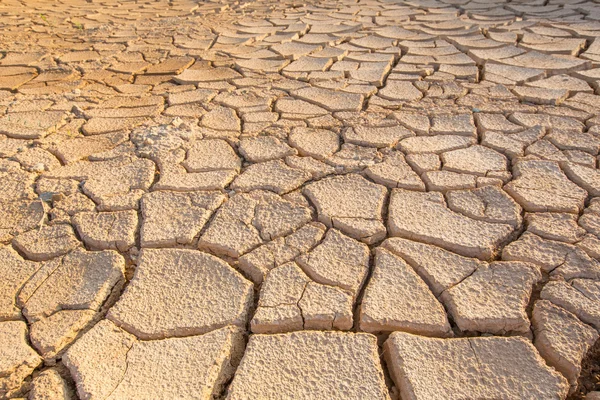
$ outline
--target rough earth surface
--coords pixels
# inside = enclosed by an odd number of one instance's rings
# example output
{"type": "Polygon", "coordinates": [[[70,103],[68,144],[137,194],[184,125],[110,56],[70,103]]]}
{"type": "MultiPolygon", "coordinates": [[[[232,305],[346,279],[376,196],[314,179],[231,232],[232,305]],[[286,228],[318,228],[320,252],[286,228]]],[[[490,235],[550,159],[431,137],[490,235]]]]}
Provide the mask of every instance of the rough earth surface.
{"type": "Polygon", "coordinates": [[[599,399],[600,395],[600,4],[599,0],[347,0],[325,1],[213,0],[1,0],[0,11],[0,399],[60,400],[193,399],[419,399],[599,399]]]}

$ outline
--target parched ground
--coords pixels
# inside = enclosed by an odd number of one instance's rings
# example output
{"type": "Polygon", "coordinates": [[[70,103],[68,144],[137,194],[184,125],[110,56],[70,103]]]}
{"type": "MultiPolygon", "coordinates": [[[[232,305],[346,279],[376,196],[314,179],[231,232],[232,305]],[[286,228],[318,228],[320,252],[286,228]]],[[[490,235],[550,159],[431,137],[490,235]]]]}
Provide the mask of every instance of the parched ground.
{"type": "Polygon", "coordinates": [[[347,400],[592,399],[600,388],[600,194],[600,2],[584,0],[417,0],[301,1],[0,0],[0,398],[121,400],[126,399],[340,399],[347,400]]]}

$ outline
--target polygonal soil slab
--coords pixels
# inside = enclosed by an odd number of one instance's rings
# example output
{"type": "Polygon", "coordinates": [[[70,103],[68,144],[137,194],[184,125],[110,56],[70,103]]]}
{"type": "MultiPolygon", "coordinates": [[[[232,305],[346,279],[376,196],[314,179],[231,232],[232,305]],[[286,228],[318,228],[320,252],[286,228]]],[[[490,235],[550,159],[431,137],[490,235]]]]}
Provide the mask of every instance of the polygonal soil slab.
{"type": "Polygon", "coordinates": [[[289,167],[281,159],[249,165],[231,184],[231,188],[245,192],[259,189],[272,191],[278,194],[284,194],[293,190],[299,187],[311,177],[309,173],[303,170],[289,167]]]}
{"type": "Polygon", "coordinates": [[[254,191],[248,194],[243,193],[235,195],[228,199],[217,212],[206,230],[199,239],[199,249],[207,249],[213,253],[233,257],[239,257],[263,243],[263,240],[272,240],[290,234],[311,220],[311,210],[303,205],[285,200],[271,192],[263,191],[254,191]]]}
{"type": "Polygon", "coordinates": [[[441,297],[457,325],[463,331],[474,331],[501,334],[512,332],[529,333],[529,321],[526,310],[534,284],[541,280],[541,275],[538,267],[532,264],[514,262],[494,262],[488,265],[481,266],[471,275],[461,282],[442,293],[441,297]]]}
{"type": "Polygon", "coordinates": [[[141,206],[143,221],[140,230],[141,247],[165,247],[191,243],[194,238],[209,219],[215,209],[223,203],[225,196],[218,192],[195,192],[183,193],[164,191],[157,191],[146,194],[142,198],[141,206]]]}
{"type": "Polygon", "coordinates": [[[218,170],[230,170],[238,172],[241,166],[241,161],[233,149],[225,140],[217,139],[197,141],[191,144],[187,152],[186,160],[183,164],[188,172],[202,172],[218,170]]]}
{"type": "Polygon", "coordinates": [[[275,159],[283,158],[287,156],[295,155],[297,151],[275,137],[269,136],[259,136],[254,138],[244,138],[240,141],[239,150],[246,160],[250,162],[263,162],[275,159]]]}
{"type": "Polygon", "coordinates": [[[44,220],[45,216],[45,204],[41,201],[19,200],[21,201],[0,201],[0,242],[7,242],[11,240],[13,236],[30,230],[39,226],[40,222],[44,220]]]}
{"type": "Polygon", "coordinates": [[[472,136],[476,136],[476,128],[474,123],[472,114],[468,113],[469,114],[446,115],[442,114],[433,116],[430,131],[431,134],[440,135],[453,135],[472,136]]]}
{"type": "Polygon", "coordinates": [[[77,250],[63,257],[44,263],[34,263],[37,271],[22,287],[18,295],[18,303],[30,325],[30,342],[48,363],[52,363],[69,344],[73,341],[80,331],[84,329],[97,317],[98,313],[110,297],[119,291],[124,281],[125,260],[117,253],[112,251],[92,252],[77,250]]]}
{"type": "Polygon", "coordinates": [[[194,250],[176,249],[144,249],[141,253],[134,277],[118,302],[109,311],[107,318],[142,339],[159,339],[174,336],[184,336],[201,334],[228,325],[245,326],[248,311],[252,302],[253,292],[252,284],[231,268],[228,264],[214,256],[194,250]]]}
{"type": "Polygon", "coordinates": [[[52,365],[65,349],[77,336],[81,331],[92,325],[94,321],[98,319],[99,315],[97,311],[85,309],[83,310],[61,310],[56,312],[47,318],[43,318],[31,324],[30,333],[30,339],[32,344],[43,357],[45,362],[52,365]]]}
{"type": "Polygon", "coordinates": [[[313,222],[303,226],[291,234],[271,241],[240,257],[238,266],[243,273],[251,279],[254,283],[259,284],[263,281],[267,273],[274,268],[291,261],[300,255],[308,251],[319,243],[326,231],[326,227],[318,222],[313,222]]]}
{"type": "Polygon", "coordinates": [[[584,202],[587,196],[587,192],[568,179],[562,171],[557,163],[552,161],[530,160],[517,163],[513,169],[515,179],[506,185],[504,189],[528,212],[561,212],[578,213],[584,206],[584,202]]]}
{"type": "Polygon", "coordinates": [[[87,310],[98,311],[114,287],[124,278],[125,263],[123,257],[113,251],[90,252],[83,250],[77,250],[59,259],[53,260],[44,264],[33,278],[29,280],[19,293],[18,302],[23,308],[23,314],[31,323],[48,317],[61,310],[87,310]]]}
{"type": "Polygon", "coordinates": [[[360,175],[350,174],[351,175],[338,176],[321,180],[307,185],[304,192],[311,201],[316,205],[319,216],[319,220],[329,227],[335,227],[350,236],[368,243],[372,243],[384,238],[387,233],[382,221],[382,212],[387,193],[386,188],[368,181],[360,175]]]}
{"type": "Polygon", "coordinates": [[[304,331],[294,333],[271,335],[255,335],[251,336],[245,353],[228,392],[227,400],[256,399],[272,400],[279,399],[319,400],[382,399],[389,399],[378,355],[376,337],[369,334],[304,331]]]}
{"type": "Polygon", "coordinates": [[[41,268],[42,264],[24,260],[18,253],[9,246],[2,246],[0,249],[0,275],[3,279],[0,279],[0,321],[7,320],[18,320],[21,316],[21,312],[17,305],[17,295],[25,283],[41,268]]]}
{"type": "Polygon", "coordinates": [[[155,177],[155,165],[151,160],[124,156],[102,161],[81,161],[55,169],[51,172],[44,174],[45,177],[52,179],[73,179],[84,182],[82,186],[83,192],[100,205],[99,209],[111,209],[115,208],[128,209],[118,202],[122,202],[137,194],[141,195],[141,190],[148,190],[152,184],[155,177]]]}
{"type": "Polygon", "coordinates": [[[46,369],[32,379],[31,390],[29,393],[29,398],[36,400],[76,400],[75,392],[56,369],[46,369]]]}
{"type": "Polygon", "coordinates": [[[258,306],[251,322],[251,330],[255,333],[279,333],[299,330],[320,329],[332,329],[347,330],[353,327],[353,297],[351,293],[333,286],[323,285],[312,281],[295,262],[290,262],[269,271],[261,287],[260,296],[258,306]]]}
{"type": "Polygon", "coordinates": [[[505,156],[493,150],[483,146],[475,145],[465,149],[459,149],[444,153],[441,156],[445,170],[464,173],[468,173],[480,176],[485,176],[492,172],[506,171],[507,166],[507,160],[505,156]]]}
{"type": "Polygon", "coordinates": [[[329,130],[299,127],[293,129],[289,136],[289,144],[297,150],[300,156],[309,156],[320,160],[324,160],[332,155],[340,149],[339,136],[334,132],[329,130]]]}
{"type": "Polygon", "coordinates": [[[572,386],[576,386],[581,370],[581,363],[583,358],[598,338],[598,332],[590,326],[583,323],[572,313],[545,300],[538,300],[533,308],[532,322],[535,334],[534,344],[546,361],[564,375],[572,386]]]}
{"type": "Polygon", "coordinates": [[[444,309],[424,282],[410,266],[401,258],[382,248],[377,248],[375,254],[375,268],[365,291],[360,310],[360,329],[369,332],[381,332],[402,331],[429,336],[451,336],[450,326],[444,309]]]}
{"type": "Polygon", "coordinates": [[[502,260],[509,260],[529,262],[538,265],[542,271],[550,274],[550,276],[560,276],[567,280],[577,278],[600,279],[600,263],[585,253],[582,249],[570,244],[552,240],[544,239],[534,234],[527,231],[517,240],[512,242],[505,247],[502,252],[502,260]]]}
{"type": "Polygon", "coordinates": [[[0,323],[0,397],[7,398],[19,389],[23,381],[42,361],[38,354],[27,344],[27,325],[21,321],[9,321],[0,323]]]}
{"type": "Polygon", "coordinates": [[[76,237],[71,226],[60,224],[61,225],[45,226],[19,235],[13,239],[14,246],[29,258],[35,261],[45,261],[65,254],[77,247],[80,243],[76,237]]]}
{"type": "Polygon", "coordinates": [[[363,100],[363,96],[359,94],[350,93],[338,91],[334,91],[326,89],[314,87],[308,87],[297,90],[291,94],[297,97],[309,101],[325,108],[330,111],[358,111],[362,106],[363,100]]]}
{"type": "Polygon", "coordinates": [[[258,191],[251,194],[255,199],[259,201],[255,209],[253,224],[260,233],[262,240],[272,240],[282,236],[290,234],[302,226],[308,223],[312,220],[312,210],[306,206],[309,205],[301,198],[303,205],[299,202],[286,200],[270,192],[262,191],[258,191]]]}
{"type": "Polygon", "coordinates": [[[181,84],[196,84],[200,82],[209,82],[226,80],[242,77],[239,73],[232,69],[228,68],[214,68],[210,69],[203,69],[197,70],[191,69],[187,69],[172,79],[181,84]]]}
{"type": "Polygon", "coordinates": [[[135,236],[138,225],[138,216],[136,211],[132,210],[127,211],[107,212],[98,213],[94,212],[82,212],[75,215],[72,220],[82,240],[89,246],[94,249],[115,249],[121,251],[126,251],[135,244],[135,236]]]}
{"type": "Polygon", "coordinates": [[[241,122],[235,111],[226,107],[217,106],[202,117],[201,125],[218,131],[227,131],[236,134],[241,130],[241,122]]]}
{"type": "Polygon", "coordinates": [[[510,238],[513,227],[507,224],[490,223],[473,219],[454,212],[447,208],[442,194],[433,192],[424,193],[420,192],[414,192],[402,189],[394,189],[391,195],[388,218],[388,225],[391,235],[424,242],[444,248],[465,256],[479,258],[483,260],[491,258],[500,246],[510,238]]]}
{"type": "Polygon", "coordinates": [[[583,322],[592,326],[600,331],[600,286],[598,282],[585,279],[574,279],[568,283],[561,280],[551,281],[546,284],[540,294],[541,299],[547,300],[560,307],[574,314],[583,322]],[[593,292],[585,289],[587,285],[593,290],[593,292]]]}
{"type": "Polygon", "coordinates": [[[217,148],[217,154],[211,151],[207,154],[206,146],[201,146],[192,145],[187,156],[193,157],[192,150],[200,146],[200,154],[194,160],[194,166],[200,170],[197,173],[191,166],[185,166],[181,164],[185,159],[185,152],[180,149],[167,159],[161,160],[160,169],[160,178],[153,188],[157,190],[170,190],[183,192],[201,190],[213,190],[222,189],[233,180],[233,178],[237,175],[239,166],[234,169],[230,168],[233,162],[239,164],[239,160],[233,151],[234,160],[229,160],[229,154],[225,154],[224,157],[218,157],[219,153],[217,148]],[[221,165],[227,167],[222,170],[221,165]]]}
{"type": "Polygon", "coordinates": [[[574,182],[594,196],[600,196],[600,170],[593,168],[589,168],[573,163],[565,163],[563,167],[566,175],[574,182]]]}
{"type": "Polygon", "coordinates": [[[401,140],[397,147],[405,153],[408,154],[436,153],[437,154],[445,152],[468,147],[476,142],[472,137],[468,137],[457,135],[437,135],[435,136],[425,136],[409,137],[401,140]]]}
{"type": "Polygon", "coordinates": [[[111,321],[103,320],[78,340],[65,354],[63,361],[69,369],[76,384],[80,398],[113,400],[138,399],[152,400],[162,398],[195,399],[210,400],[221,392],[223,384],[230,379],[243,351],[243,332],[237,327],[228,326],[203,335],[147,341],[139,341],[132,335],[115,326],[111,321]]]}
{"type": "Polygon", "coordinates": [[[545,239],[558,241],[571,244],[578,242],[583,238],[586,233],[585,229],[581,228],[577,223],[578,215],[567,213],[528,213],[525,218],[527,223],[527,231],[537,235],[545,239]]]}
{"type": "Polygon", "coordinates": [[[206,230],[199,239],[199,247],[207,249],[213,253],[233,257],[238,257],[261,244],[262,240],[258,231],[252,224],[255,213],[255,209],[258,204],[256,200],[245,194],[240,194],[230,198],[217,212],[206,230]]]}
{"type": "Polygon", "coordinates": [[[427,284],[435,296],[438,297],[447,289],[452,287],[459,283],[469,276],[479,267],[486,264],[478,259],[472,258],[464,257],[439,247],[405,239],[399,238],[390,238],[382,243],[381,247],[400,257],[408,263],[427,284]]]}
{"type": "Polygon", "coordinates": [[[399,125],[387,126],[379,126],[360,125],[356,126],[350,127],[343,131],[343,135],[345,142],[370,147],[392,147],[397,144],[398,141],[406,137],[414,136],[415,134],[409,130],[399,125]]]}
{"type": "Polygon", "coordinates": [[[369,269],[369,248],[364,244],[346,236],[334,229],[330,229],[322,242],[308,253],[300,256],[296,260],[303,270],[310,278],[318,283],[335,286],[351,292],[353,296],[357,295],[365,280],[369,269]]]}
{"type": "Polygon", "coordinates": [[[492,223],[497,223],[508,224],[516,228],[520,226],[522,222],[521,212],[522,208],[505,192],[501,188],[494,186],[485,186],[471,190],[455,190],[447,192],[448,207],[452,210],[474,219],[492,223]]]}
{"type": "Polygon", "coordinates": [[[404,156],[400,151],[387,154],[383,162],[371,166],[366,169],[366,175],[377,183],[384,185],[391,188],[400,188],[421,191],[425,191],[425,185],[419,176],[406,161],[404,156]]]}
{"type": "Polygon", "coordinates": [[[553,369],[547,366],[532,344],[525,339],[516,337],[485,337],[450,339],[429,338],[395,331],[384,344],[384,353],[388,367],[403,400],[442,399],[452,400],[467,399],[502,399],[511,400],[562,399],[567,395],[568,385],[566,379],[553,369]]]}

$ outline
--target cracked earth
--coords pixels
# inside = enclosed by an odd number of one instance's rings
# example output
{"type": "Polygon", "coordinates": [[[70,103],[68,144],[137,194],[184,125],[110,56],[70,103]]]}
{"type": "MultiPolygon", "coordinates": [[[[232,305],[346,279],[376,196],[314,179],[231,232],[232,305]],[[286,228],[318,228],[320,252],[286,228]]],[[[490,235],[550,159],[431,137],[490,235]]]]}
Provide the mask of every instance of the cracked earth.
{"type": "Polygon", "coordinates": [[[330,1],[54,0],[1,0],[0,11],[0,398],[41,400],[202,399],[356,399],[365,400],[516,399],[600,399],[600,2],[587,0],[346,0],[330,1]]]}

